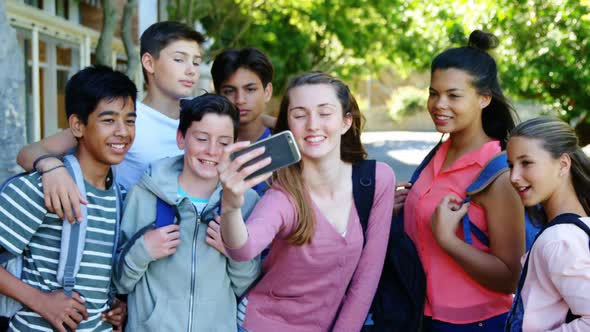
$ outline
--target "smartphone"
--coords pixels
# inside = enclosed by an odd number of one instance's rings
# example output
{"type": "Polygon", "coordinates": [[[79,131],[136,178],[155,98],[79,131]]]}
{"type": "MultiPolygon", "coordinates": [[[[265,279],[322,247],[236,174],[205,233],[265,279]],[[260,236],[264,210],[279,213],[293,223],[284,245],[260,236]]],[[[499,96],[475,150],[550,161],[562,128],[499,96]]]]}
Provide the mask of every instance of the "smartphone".
{"type": "Polygon", "coordinates": [[[232,160],[245,153],[254,149],[264,146],[266,151],[261,155],[247,162],[243,167],[245,167],[255,163],[258,161],[270,156],[272,162],[268,165],[246,177],[248,179],[269,172],[273,172],[281,168],[297,163],[301,159],[301,155],[291,132],[287,130],[268,137],[267,138],[254,143],[243,149],[232,153],[230,157],[232,160]]]}

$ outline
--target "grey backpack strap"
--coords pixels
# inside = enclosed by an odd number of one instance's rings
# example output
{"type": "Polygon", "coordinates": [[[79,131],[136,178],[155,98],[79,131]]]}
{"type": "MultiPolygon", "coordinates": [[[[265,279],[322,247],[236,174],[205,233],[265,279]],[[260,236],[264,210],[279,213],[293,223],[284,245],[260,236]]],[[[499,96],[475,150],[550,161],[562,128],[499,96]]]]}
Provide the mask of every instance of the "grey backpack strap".
{"type": "MultiPolygon", "coordinates": [[[[82,219],[71,225],[65,216],[62,224],[61,247],[57,275],[57,280],[62,286],[67,296],[71,297],[75,284],[75,277],[78,271],[83,252],[87,226],[87,209],[86,205],[81,204],[82,219]]],[[[64,164],[74,179],[79,189],[82,196],[86,198],[86,193],[83,175],[78,160],[72,155],[66,155],[64,158],[64,164]]]]}

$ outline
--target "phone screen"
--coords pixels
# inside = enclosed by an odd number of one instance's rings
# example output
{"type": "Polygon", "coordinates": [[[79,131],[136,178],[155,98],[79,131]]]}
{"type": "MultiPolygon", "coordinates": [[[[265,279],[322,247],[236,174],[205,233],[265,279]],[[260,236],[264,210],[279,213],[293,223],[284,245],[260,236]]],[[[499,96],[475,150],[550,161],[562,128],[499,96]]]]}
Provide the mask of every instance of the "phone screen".
{"type": "Polygon", "coordinates": [[[297,162],[301,159],[300,153],[294,140],[292,133],[289,131],[284,131],[257,142],[243,149],[233,153],[231,157],[232,160],[242,154],[262,146],[265,146],[265,153],[247,162],[244,167],[248,166],[256,162],[269,156],[271,157],[271,163],[263,168],[248,176],[246,179],[248,179],[267,172],[273,172],[280,168],[288,166],[297,162]]]}

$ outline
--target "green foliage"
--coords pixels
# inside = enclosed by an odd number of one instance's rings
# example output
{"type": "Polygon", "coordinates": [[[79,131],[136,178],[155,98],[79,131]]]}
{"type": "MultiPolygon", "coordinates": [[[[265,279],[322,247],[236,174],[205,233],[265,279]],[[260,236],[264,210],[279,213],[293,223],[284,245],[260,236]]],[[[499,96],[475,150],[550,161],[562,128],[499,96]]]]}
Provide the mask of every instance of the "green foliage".
{"type": "MultiPolygon", "coordinates": [[[[562,118],[575,125],[590,122],[590,31],[589,0],[530,0],[524,1],[502,0],[433,0],[428,2],[415,0],[192,0],[175,0],[170,7],[170,17],[182,20],[200,20],[212,41],[211,56],[228,47],[257,46],[269,54],[276,68],[275,90],[279,95],[288,77],[304,71],[321,70],[335,74],[348,81],[376,74],[384,67],[394,68],[402,77],[416,71],[427,70],[433,57],[446,48],[465,45],[470,31],[480,29],[494,33],[502,42],[494,54],[498,63],[502,84],[509,97],[532,100],[552,106],[562,118]]],[[[590,140],[590,132],[584,134],[590,140]]]]}
{"type": "Polygon", "coordinates": [[[428,92],[424,89],[419,89],[413,86],[403,86],[396,89],[392,94],[389,103],[389,115],[394,121],[398,122],[404,118],[425,111],[428,97],[428,92]]]}

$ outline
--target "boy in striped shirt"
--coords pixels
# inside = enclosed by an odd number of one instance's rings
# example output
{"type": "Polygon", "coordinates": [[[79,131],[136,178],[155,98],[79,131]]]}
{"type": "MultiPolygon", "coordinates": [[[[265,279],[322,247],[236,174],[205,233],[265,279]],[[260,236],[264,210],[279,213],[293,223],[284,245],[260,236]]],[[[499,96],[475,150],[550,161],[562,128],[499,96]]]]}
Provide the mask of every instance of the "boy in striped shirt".
{"type": "Polygon", "coordinates": [[[133,82],[123,74],[102,66],[94,66],[83,69],[71,78],[66,87],[66,111],[70,127],[78,142],[78,147],[74,154],[80,164],[87,192],[87,229],[83,253],[72,298],[68,298],[56,279],[61,239],[62,221],[57,215],[46,210],[40,172],[35,172],[12,181],[0,195],[0,248],[24,257],[21,280],[15,277],[0,267],[0,293],[15,299],[23,304],[23,308],[11,318],[9,331],[66,331],[66,329],[82,331],[109,331],[113,329],[113,324],[121,326],[121,310],[113,307],[110,313],[107,301],[111,283],[112,253],[115,235],[117,195],[115,191],[111,167],[123,160],[135,137],[135,104],[137,91],[133,82]]]}

